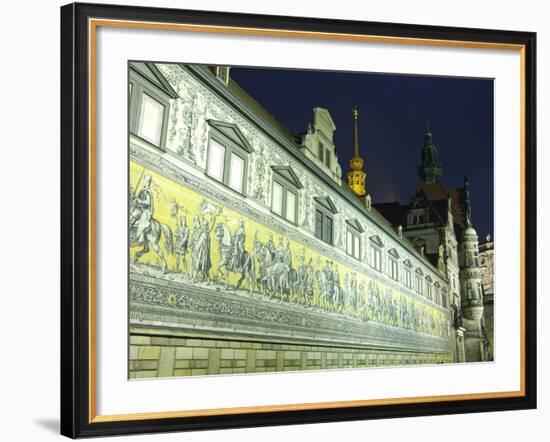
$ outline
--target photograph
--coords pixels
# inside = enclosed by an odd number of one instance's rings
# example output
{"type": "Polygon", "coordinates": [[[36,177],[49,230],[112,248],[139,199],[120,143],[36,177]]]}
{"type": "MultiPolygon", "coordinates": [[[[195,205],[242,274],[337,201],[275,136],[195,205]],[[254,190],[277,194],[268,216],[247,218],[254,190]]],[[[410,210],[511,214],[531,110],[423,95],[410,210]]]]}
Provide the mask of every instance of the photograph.
{"type": "Polygon", "coordinates": [[[3,286],[2,396],[7,424],[0,431],[0,440],[41,442],[104,438],[123,441],[248,442],[338,442],[348,439],[419,442],[535,441],[549,426],[550,382],[544,382],[550,321],[543,321],[546,236],[544,189],[550,188],[544,162],[550,155],[550,130],[542,130],[540,107],[550,107],[550,87],[541,87],[550,72],[547,4],[530,0],[510,8],[494,0],[466,0],[451,5],[435,0],[379,2],[216,1],[102,0],[85,3],[55,0],[6,3],[3,27],[3,170],[3,286]]]}
{"type": "Polygon", "coordinates": [[[215,65],[130,60],[128,66],[128,379],[133,379],[318,370],[332,370],[494,362],[494,325],[494,79],[368,72],[215,65]]]}
{"type": "Polygon", "coordinates": [[[529,31],[429,24],[313,16],[295,16],[112,5],[74,4],[61,7],[61,313],[61,433],[71,437],[288,425],[531,409],[536,407],[536,33],[529,31]]]}

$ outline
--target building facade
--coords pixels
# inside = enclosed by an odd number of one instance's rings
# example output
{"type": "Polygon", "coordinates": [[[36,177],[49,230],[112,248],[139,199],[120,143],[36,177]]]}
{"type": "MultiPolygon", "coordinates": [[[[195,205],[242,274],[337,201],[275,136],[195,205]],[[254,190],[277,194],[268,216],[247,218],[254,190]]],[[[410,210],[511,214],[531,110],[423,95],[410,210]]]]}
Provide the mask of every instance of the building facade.
{"type": "Polygon", "coordinates": [[[488,357],[490,360],[494,360],[494,242],[490,234],[487,234],[485,243],[479,245],[479,260],[481,271],[481,282],[483,290],[484,316],[484,325],[486,332],[489,345],[488,352],[489,352],[488,357]]]}
{"type": "Polygon", "coordinates": [[[469,182],[466,176],[462,187],[448,188],[443,184],[443,169],[439,161],[437,148],[433,142],[432,134],[427,130],[421,154],[421,163],[418,171],[420,180],[415,193],[408,204],[402,205],[398,202],[376,204],[375,206],[392,224],[401,226],[403,233],[415,246],[418,251],[429,259],[431,263],[447,275],[449,283],[450,300],[454,318],[456,351],[455,356],[457,361],[486,361],[493,359],[493,313],[492,304],[485,308],[486,298],[482,284],[482,277],[487,285],[492,285],[493,273],[487,271],[489,257],[481,263],[480,250],[477,233],[472,223],[469,182]]]}
{"type": "MultiPolygon", "coordinates": [[[[459,252],[465,257],[478,242],[469,235],[461,253],[448,233],[455,255],[434,265],[427,250],[420,252],[408,229],[394,225],[373,208],[363,186],[351,187],[342,180],[342,171],[333,141],[335,125],[327,109],[314,108],[312,122],[304,134],[292,135],[229,77],[229,68],[173,64],[131,63],[130,68],[129,102],[130,118],[129,150],[130,216],[129,282],[130,378],[157,377],[438,363],[485,359],[470,350],[468,320],[477,321],[476,311],[461,278],[469,278],[474,286],[480,277],[475,269],[461,267],[459,252]]],[[[355,159],[354,177],[363,172],[355,159]]]]}

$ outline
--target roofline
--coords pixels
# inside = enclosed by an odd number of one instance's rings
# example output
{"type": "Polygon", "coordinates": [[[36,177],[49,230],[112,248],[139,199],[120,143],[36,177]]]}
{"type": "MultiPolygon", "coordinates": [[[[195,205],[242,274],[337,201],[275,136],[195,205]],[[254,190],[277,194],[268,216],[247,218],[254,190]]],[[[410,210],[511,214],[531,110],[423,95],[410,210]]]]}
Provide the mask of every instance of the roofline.
{"type": "Polygon", "coordinates": [[[439,271],[426,257],[421,255],[414,247],[397,234],[392,227],[389,221],[379,214],[390,226],[382,224],[366,207],[361,204],[359,199],[343,190],[311,160],[301,153],[297,145],[284,138],[278,131],[269,124],[256,116],[243,101],[221,82],[215,76],[208,68],[207,65],[193,64],[173,63],[192,74],[197,80],[207,85],[224,100],[238,111],[269,138],[282,148],[285,152],[298,161],[326,185],[335,192],[383,231],[408,250],[415,259],[430,268],[444,279],[448,281],[447,275],[439,271]]]}

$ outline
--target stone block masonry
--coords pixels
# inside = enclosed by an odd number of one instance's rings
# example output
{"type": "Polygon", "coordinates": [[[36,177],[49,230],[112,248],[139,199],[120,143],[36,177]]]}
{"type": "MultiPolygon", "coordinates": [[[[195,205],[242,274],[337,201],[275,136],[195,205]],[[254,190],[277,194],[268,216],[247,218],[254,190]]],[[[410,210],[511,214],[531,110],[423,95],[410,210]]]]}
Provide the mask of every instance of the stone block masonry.
{"type": "Polygon", "coordinates": [[[444,352],[399,351],[393,350],[305,345],[286,343],[278,343],[179,337],[163,337],[140,334],[130,334],[129,375],[131,379],[140,378],[249,373],[358,368],[446,363],[452,362],[452,355],[444,352]]]}

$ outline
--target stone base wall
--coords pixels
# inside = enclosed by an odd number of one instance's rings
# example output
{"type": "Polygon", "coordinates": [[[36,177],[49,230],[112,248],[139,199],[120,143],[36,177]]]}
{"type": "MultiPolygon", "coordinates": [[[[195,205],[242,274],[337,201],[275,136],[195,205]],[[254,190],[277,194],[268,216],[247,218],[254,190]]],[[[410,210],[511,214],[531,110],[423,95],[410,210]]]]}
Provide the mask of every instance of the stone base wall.
{"type": "Polygon", "coordinates": [[[444,353],[417,352],[376,349],[334,347],[246,341],[155,336],[142,334],[130,334],[130,349],[129,374],[130,378],[140,378],[245,373],[314,370],[349,368],[447,363],[452,362],[452,354],[444,353]]]}

